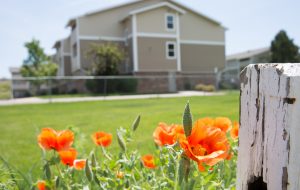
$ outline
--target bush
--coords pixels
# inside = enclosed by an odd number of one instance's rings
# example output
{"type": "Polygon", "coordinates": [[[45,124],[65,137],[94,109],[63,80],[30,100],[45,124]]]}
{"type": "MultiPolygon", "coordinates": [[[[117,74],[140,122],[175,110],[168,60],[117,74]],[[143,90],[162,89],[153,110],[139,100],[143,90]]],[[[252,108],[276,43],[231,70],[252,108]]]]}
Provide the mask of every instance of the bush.
{"type": "Polygon", "coordinates": [[[239,89],[239,84],[230,82],[228,81],[223,81],[219,83],[220,89],[228,90],[239,89]]]}
{"type": "Polygon", "coordinates": [[[195,90],[207,92],[214,92],[215,91],[215,87],[216,86],[212,85],[199,84],[195,86],[195,90]]]}
{"type": "Polygon", "coordinates": [[[136,92],[137,84],[137,79],[107,79],[106,81],[102,79],[96,79],[92,80],[88,80],[86,83],[86,85],[87,89],[93,93],[104,93],[108,94],[113,93],[134,93],[136,92]]]}

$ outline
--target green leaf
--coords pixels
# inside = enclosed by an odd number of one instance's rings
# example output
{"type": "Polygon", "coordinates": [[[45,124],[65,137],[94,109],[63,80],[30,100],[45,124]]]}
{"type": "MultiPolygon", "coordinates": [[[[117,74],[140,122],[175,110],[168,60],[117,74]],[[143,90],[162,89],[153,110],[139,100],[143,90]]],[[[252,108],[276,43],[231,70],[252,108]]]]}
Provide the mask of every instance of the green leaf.
{"type": "Polygon", "coordinates": [[[92,161],[91,166],[92,164],[92,168],[96,168],[97,164],[96,158],[94,152],[93,152],[91,156],[92,161]]]}
{"type": "Polygon", "coordinates": [[[47,162],[44,166],[44,173],[47,179],[50,180],[51,180],[51,172],[50,167],[48,163],[47,162]]]}
{"type": "Polygon", "coordinates": [[[118,130],[117,135],[118,143],[121,148],[125,153],[126,150],[126,144],[122,135],[118,130]]]}
{"type": "Polygon", "coordinates": [[[179,184],[181,184],[183,180],[184,178],[187,183],[190,171],[190,160],[184,156],[183,156],[180,161],[179,170],[179,184]]]}
{"type": "Polygon", "coordinates": [[[196,183],[195,179],[192,179],[189,184],[188,189],[189,190],[193,190],[194,189],[195,181],[196,183]]]}
{"type": "Polygon", "coordinates": [[[55,182],[56,189],[58,189],[60,185],[60,179],[57,175],[55,182]]]}
{"type": "Polygon", "coordinates": [[[192,116],[190,110],[189,101],[186,105],[183,116],[183,123],[185,134],[186,136],[190,136],[192,129],[192,116]]]}
{"type": "Polygon", "coordinates": [[[91,168],[90,168],[88,160],[86,160],[85,171],[86,176],[89,182],[92,182],[93,180],[93,174],[91,168]]]}
{"type": "Polygon", "coordinates": [[[132,130],[135,131],[136,131],[137,127],[138,128],[140,121],[141,116],[139,114],[138,116],[135,120],[132,126],[132,130]]]}

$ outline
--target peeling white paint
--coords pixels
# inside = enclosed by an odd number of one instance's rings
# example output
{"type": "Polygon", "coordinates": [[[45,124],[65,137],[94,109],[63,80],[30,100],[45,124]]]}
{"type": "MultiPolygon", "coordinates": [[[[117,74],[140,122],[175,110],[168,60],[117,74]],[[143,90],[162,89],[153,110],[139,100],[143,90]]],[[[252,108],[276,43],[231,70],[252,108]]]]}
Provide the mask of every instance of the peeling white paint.
{"type": "Polygon", "coordinates": [[[272,190],[295,190],[300,189],[299,179],[300,181],[300,64],[260,64],[256,65],[250,65],[241,73],[241,91],[240,104],[241,102],[240,115],[239,148],[237,176],[237,190],[248,190],[249,183],[253,182],[255,177],[263,177],[263,181],[267,184],[267,189],[272,190]]]}

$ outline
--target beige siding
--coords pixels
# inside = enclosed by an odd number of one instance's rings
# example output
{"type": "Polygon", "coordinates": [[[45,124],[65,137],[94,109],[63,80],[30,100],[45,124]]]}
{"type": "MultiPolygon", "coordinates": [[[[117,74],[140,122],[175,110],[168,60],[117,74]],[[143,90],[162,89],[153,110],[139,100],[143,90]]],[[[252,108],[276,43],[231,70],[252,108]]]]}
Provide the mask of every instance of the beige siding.
{"type": "MultiPolygon", "coordinates": [[[[92,60],[88,57],[87,53],[90,49],[91,44],[101,44],[110,43],[114,43],[119,45],[120,49],[124,50],[124,42],[112,42],[102,41],[84,40],[80,40],[80,50],[81,64],[81,68],[86,71],[89,71],[91,68],[92,64],[92,60]]],[[[120,70],[121,73],[125,73],[124,72],[123,68],[125,68],[124,64],[126,64],[125,61],[120,65],[119,71],[120,70]]]]}
{"type": "Polygon", "coordinates": [[[71,41],[69,36],[68,39],[67,37],[64,41],[63,39],[63,49],[64,53],[71,53],[71,41]]]}
{"type": "Polygon", "coordinates": [[[219,70],[225,67],[225,46],[200,45],[182,44],[181,47],[182,72],[214,72],[214,68],[217,66],[219,70]]]}
{"type": "Polygon", "coordinates": [[[158,2],[162,2],[162,0],[153,0],[149,1],[142,1],[134,4],[130,4],[125,6],[94,14],[82,17],[79,18],[79,26],[80,24],[79,31],[80,35],[87,36],[85,35],[96,36],[102,36],[119,37],[123,37],[124,35],[124,28],[122,25],[121,21],[128,16],[129,16],[129,12],[146,6],[154,4],[158,2]]]}
{"type": "Polygon", "coordinates": [[[71,76],[72,75],[71,70],[71,57],[69,56],[65,56],[64,59],[64,76],[71,76]]]}
{"type": "Polygon", "coordinates": [[[170,60],[166,58],[166,43],[167,41],[171,41],[176,42],[176,40],[175,39],[171,40],[172,39],[143,38],[139,37],[138,40],[138,56],[139,70],[140,72],[147,71],[176,71],[177,69],[177,60],[175,59],[170,60]]]}
{"type": "Polygon", "coordinates": [[[205,18],[198,15],[192,12],[186,12],[186,14],[182,15],[181,16],[180,23],[180,27],[181,39],[183,40],[187,40],[208,41],[213,41],[224,42],[225,40],[225,29],[219,25],[216,24],[210,21],[205,18]]]}
{"type": "Polygon", "coordinates": [[[176,13],[174,10],[167,7],[162,7],[160,8],[159,8],[144,12],[137,15],[137,30],[138,32],[147,33],[157,33],[172,34],[176,34],[176,13]],[[172,14],[175,16],[174,25],[175,30],[169,31],[166,29],[166,18],[165,18],[167,13],[172,14]]]}

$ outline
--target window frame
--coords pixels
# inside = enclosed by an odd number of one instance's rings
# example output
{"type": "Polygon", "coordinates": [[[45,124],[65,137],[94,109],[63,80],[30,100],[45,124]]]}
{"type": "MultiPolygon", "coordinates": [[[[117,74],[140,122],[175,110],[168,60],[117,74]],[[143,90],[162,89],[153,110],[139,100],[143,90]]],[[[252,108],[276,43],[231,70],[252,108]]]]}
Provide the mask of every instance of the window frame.
{"type": "Polygon", "coordinates": [[[175,31],[176,25],[176,19],[175,21],[176,17],[175,14],[170,13],[166,13],[165,16],[165,29],[168,31],[175,31]],[[170,17],[170,15],[173,19],[173,23],[171,24],[173,24],[173,28],[169,28],[168,25],[169,24],[168,17],[170,17]]]}
{"type": "Polygon", "coordinates": [[[167,41],[166,44],[166,59],[170,60],[174,60],[177,59],[177,43],[174,41],[167,41]],[[170,56],[169,54],[170,52],[169,45],[173,45],[174,49],[173,52],[174,50],[174,56],[170,56]]]}

